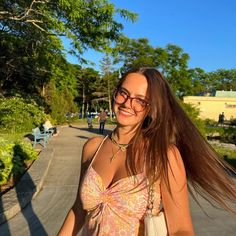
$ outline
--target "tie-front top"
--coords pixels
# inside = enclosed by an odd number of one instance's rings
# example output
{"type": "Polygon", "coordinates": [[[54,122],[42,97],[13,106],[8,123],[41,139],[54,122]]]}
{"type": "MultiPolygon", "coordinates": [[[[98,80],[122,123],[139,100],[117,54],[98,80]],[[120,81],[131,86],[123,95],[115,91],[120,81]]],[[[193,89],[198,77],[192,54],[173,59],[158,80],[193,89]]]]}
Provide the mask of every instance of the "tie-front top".
{"type": "MultiPolygon", "coordinates": [[[[116,235],[129,236],[144,235],[143,224],[143,219],[146,212],[148,200],[148,196],[147,179],[144,172],[123,178],[117,181],[107,188],[105,187],[101,178],[93,168],[92,164],[97,154],[105,139],[104,139],[93,158],[82,181],[82,184],[80,190],[80,196],[82,201],[83,207],[87,212],[85,223],[83,227],[82,236],[88,236],[92,235],[95,236],[116,235]]],[[[160,194],[156,192],[155,199],[155,207],[154,211],[158,212],[160,201],[160,194]]]]}

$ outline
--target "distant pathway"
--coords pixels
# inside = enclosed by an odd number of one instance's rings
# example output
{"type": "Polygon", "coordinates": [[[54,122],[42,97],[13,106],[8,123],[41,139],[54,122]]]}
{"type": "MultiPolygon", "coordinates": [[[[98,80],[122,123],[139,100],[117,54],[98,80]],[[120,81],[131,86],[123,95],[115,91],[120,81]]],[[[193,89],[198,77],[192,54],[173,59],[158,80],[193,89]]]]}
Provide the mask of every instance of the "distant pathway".
{"type": "MultiPolygon", "coordinates": [[[[38,195],[24,210],[6,223],[0,226],[0,235],[5,236],[9,235],[16,236],[45,236],[43,235],[55,236],[61,226],[64,219],[74,200],[76,195],[80,170],[80,162],[82,147],[86,140],[90,137],[95,135],[94,133],[88,132],[85,126],[78,126],[73,127],[67,127],[61,128],[59,135],[51,140],[50,141],[49,145],[55,147],[55,153],[48,173],[44,183],[42,191],[38,195]]],[[[191,208],[196,234],[198,236],[229,236],[236,235],[236,216],[228,213],[224,211],[220,211],[213,208],[207,203],[200,198],[200,201],[205,211],[208,212],[212,219],[208,218],[197,205],[196,203],[191,200],[191,208]]]]}

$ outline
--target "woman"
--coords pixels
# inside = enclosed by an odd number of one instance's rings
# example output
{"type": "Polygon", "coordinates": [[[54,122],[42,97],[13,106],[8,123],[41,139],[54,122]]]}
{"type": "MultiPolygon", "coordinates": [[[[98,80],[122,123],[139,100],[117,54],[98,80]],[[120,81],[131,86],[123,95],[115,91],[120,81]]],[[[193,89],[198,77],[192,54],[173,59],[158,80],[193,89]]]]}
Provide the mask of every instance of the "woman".
{"type": "Polygon", "coordinates": [[[117,119],[117,126],[110,136],[91,138],[83,147],[81,175],[77,199],[68,214],[59,235],[75,235],[83,226],[82,235],[144,235],[144,225],[143,220],[147,211],[149,186],[153,186],[154,192],[154,200],[153,213],[157,215],[163,205],[166,222],[169,235],[194,235],[193,227],[189,210],[187,179],[197,192],[205,196],[210,197],[225,208],[230,210],[224,199],[236,202],[236,190],[235,185],[226,171],[225,166],[217,157],[214,151],[203,138],[181,108],[172,94],[167,82],[157,70],[150,68],[140,68],[126,73],[119,83],[114,93],[113,109],[117,119]]]}

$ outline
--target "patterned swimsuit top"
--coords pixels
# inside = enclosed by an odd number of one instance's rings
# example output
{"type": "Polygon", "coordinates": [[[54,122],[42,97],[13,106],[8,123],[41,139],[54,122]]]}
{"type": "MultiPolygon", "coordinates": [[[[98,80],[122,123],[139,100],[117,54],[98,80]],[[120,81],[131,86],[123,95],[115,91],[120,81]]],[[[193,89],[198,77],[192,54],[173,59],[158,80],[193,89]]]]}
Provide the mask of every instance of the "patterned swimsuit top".
{"type": "MultiPolygon", "coordinates": [[[[100,145],[92,160],[82,181],[80,191],[80,195],[83,207],[87,212],[86,220],[83,228],[82,235],[87,236],[94,235],[92,236],[119,235],[125,236],[140,235],[144,235],[143,226],[143,219],[146,212],[148,200],[148,196],[147,179],[144,172],[123,178],[115,182],[107,188],[104,185],[102,179],[93,168],[92,164],[105,140],[109,136],[106,136],[100,145]]],[[[154,195],[155,203],[155,207],[153,208],[153,212],[158,212],[160,201],[160,195],[157,191],[154,195]]]]}

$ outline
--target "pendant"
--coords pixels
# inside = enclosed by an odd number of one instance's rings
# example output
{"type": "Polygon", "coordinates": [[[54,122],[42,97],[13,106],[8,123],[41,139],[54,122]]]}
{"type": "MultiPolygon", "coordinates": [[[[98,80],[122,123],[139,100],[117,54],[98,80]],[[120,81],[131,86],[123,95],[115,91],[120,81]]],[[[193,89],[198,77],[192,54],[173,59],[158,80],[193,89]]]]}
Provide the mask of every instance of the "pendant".
{"type": "Polygon", "coordinates": [[[122,147],[124,146],[119,146],[120,150],[124,152],[125,150],[126,152],[127,147],[126,146],[122,147]]]}

